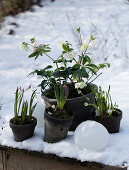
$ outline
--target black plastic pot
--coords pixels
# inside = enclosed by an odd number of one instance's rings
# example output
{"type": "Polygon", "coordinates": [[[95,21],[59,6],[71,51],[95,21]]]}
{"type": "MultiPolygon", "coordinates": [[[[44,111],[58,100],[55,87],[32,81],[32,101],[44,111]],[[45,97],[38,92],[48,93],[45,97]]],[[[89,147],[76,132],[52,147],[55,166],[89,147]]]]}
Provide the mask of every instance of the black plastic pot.
{"type": "Polygon", "coordinates": [[[117,110],[121,113],[116,116],[112,116],[112,117],[105,118],[98,116],[95,117],[95,113],[93,113],[92,117],[92,121],[93,120],[97,122],[100,123],[107,129],[109,133],[118,133],[120,128],[120,122],[122,118],[122,111],[118,109],[117,110]]]}
{"type": "MultiPolygon", "coordinates": [[[[69,99],[67,99],[66,104],[67,109],[72,111],[74,115],[74,119],[72,124],[70,128],[70,131],[74,131],[78,125],[84,121],[92,119],[91,118],[91,113],[93,112],[93,108],[90,106],[84,106],[84,103],[87,101],[85,97],[83,95],[82,97],[78,97],[69,99]]],[[[49,107],[53,105],[56,105],[56,99],[52,99],[42,95],[42,97],[44,100],[46,107],[49,107]]],[[[94,97],[92,92],[90,93],[89,93],[85,96],[87,97],[92,101],[94,101],[94,97]]],[[[92,84],[90,85],[94,87],[94,89],[97,89],[97,86],[94,84],[92,84]]]]}
{"type": "Polygon", "coordinates": [[[71,125],[73,121],[73,117],[72,117],[68,119],[61,119],[50,116],[45,110],[44,117],[44,141],[50,143],[54,143],[64,139],[65,138],[66,138],[68,132],[71,125]]]}
{"type": "Polygon", "coordinates": [[[20,142],[24,141],[24,140],[29,138],[33,136],[35,127],[37,124],[37,119],[34,117],[32,117],[34,121],[31,123],[23,125],[16,125],[12,123],[12,118],[9,123],[13,133],[15,141],[20,142]]]}

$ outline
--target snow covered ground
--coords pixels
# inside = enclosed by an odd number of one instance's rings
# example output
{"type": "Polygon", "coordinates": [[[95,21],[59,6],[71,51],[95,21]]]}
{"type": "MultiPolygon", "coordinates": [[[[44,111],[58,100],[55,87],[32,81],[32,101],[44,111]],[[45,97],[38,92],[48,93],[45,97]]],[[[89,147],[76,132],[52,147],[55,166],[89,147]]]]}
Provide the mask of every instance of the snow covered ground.
{"type": "MultiPolygon", "coordinates": [[[[73,0],[56,0],[54,3],[43,1],[44,8],[34,7],[35,12],[26,12],[13,17],[10,16],[6,18],[0,31],[0,106],[2,103],[2,108],[0,111],[0,126],[4,126],[4,130],[0,130],[1,135],[0,138],[0,143],[4,145],[38,151],[43,151],[47,153],[54,153],[60,156],[64,156],[76,158],[82,161],[88,160],[111,165],[122,165],[125,163],[129,166],[129,112],[128,114],[129,106],[129,47],[128,49],[129,41],[129,2],[126,0],[73,0]],[[75,144],[73,138],[73,134],[69,133],[68,137],[64,140],[55,144],[48,144],[43,142],[43,121],[38,122],[38,125],[35,132],[35,136],[23,142],[17,143],[14,140],[11,130],[8,125],[8,121],[13,117],[13,109],[14,93],[17,86],[27,87],[30,83],[32,85],[32,89],[36,87],[40,81],[38,78],[33,76],[27,77],[28,74],[36,68],[42,68],[50,62],[46,57],[40,57],[36,62],[32,59],[27,58],[28,53],[26,53],[19,48],[20,42],[28,41],[31,37],[35,36],[38,41],[42,43],[50,43],[53,49],[52,54],[55,58],[60,52],[57,48],[57,44],[59,40],[68,40],[74,44],[75,48],[78,42],[78,37],[76,33],[76,28],[80,26],[81,27],[84,40],[88,35],[92,34],[98,38],[98,43],[94,50],[95,56],[94,61],[99,63],[105,61],[111,63],[111,69],[106,69],[101,77],[94,82],[98,85],[101,85],[106,91],[110,83],[112,98],[118,103],[119,107],[123,112],[123,116],[120,133],[110,135],[110,142],[108,147],[102,152],[93,152],[86,150],[79,150],[75,144]],[[15,30],[15,35],[7,35],[10,29],[15,30]],[[9,24],[16,22],[18,27],[9,24]]],[[[40,89],[37,90],[39,91],[38,98],[39,104],[36,112],[38,117],[41,116],[43,120],[43,102],[40,97],[40,89]]]]}

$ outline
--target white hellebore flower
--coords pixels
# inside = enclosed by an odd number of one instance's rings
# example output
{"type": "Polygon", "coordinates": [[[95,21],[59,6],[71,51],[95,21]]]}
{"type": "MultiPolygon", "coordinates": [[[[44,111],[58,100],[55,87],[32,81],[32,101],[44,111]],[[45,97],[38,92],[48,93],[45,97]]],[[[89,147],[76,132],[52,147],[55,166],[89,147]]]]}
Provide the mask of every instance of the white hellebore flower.
{"type": "Polygon", "coordinates": [[[75,83],[75,88],[78,89],[78,88],[82,89],[86,86],[85,82],[81,81],[83,82],[75,83]]]}
{"type": "Polygon", "coordinates": [[[85,52],[88,46],[87,42],[89,41],[85,40],[82,42],[81,48],[80,46],[79,52],[85,52]]]}
{"type": "Polygon", "coordinates": [[[65,42],[61,41],[58,43],[58,46],[60,50],[65,50],[63,48],[63,44],[65,44],[65,42]]]}
{"type": "Polygon", "coordinates": [[[63,57],[67,59],[67,58],[71,60],[73,60],[76,56],[76,52],[72,51],[66,53],[65,54],[64,52],[63,57]]]}
{"type": "Polygon", "coordinates": [[[29,50],[29,46],[24,44],[25,43],[22,43],[20,48],[23,50],[28,51],[29,50]]]}
{"type": "Polygon", "coordinates": [[[96,46],[98,42],[97,38],[96,38],[92,40],[91,40],[89,44],[90,49],[91,48],[96,46]]]}

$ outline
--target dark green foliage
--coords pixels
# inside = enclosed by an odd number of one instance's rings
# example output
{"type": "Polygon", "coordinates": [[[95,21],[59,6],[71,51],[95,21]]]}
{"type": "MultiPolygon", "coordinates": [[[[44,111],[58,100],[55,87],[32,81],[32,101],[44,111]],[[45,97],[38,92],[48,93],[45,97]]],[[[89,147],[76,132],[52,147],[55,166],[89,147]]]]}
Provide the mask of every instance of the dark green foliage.
{"type": "MultiPolygon", "coordinates": [[[[40,85],[43,92],[44,91],[48,88],[52,89],[54,92],[55,84],[58,85],[63,86],[64,84],[68,86],[69,83],[75,86],[75,83],[85,83],[86,86],[92,82],[102,74],[103,73],[99,71],[106,67],[110,67],[110,63],[105,63],[97,65],[92,62],[90,54],[87,50],[90,45],[96,38],[91,35],[90,40],[86,42],[88,44],[84,44],[86,43],[82,41],[81,33],[81,29],[79,27],[77,30],[78,34],[79,32],[80,40],[80,44],[79,53],[77,57],[75,50],[72,48],[72,44],[67,41],[61,43],[62,53],[55,59],[54,59],[49,55],[48,54],[51,50],[51,49],[47,43],[47,45],[39,44],[38,43],[35,38],[30,39],[30,44],[28,43],[23,43],[23,48],[25,47],[26,51],[28,47],[32,47],[34,52],[27,57],[31,58],[35,58],[36,59],[40,56],[44,55],[48,57],[48,58],[52,60],[53,64],[55,64],[56,68],[49,65],[46,67],[42,69],[38,70],[37,69],[31,73],[29,74],[36,74],[40,77],[41,75],[42,81],[40,85]]],[[[75,87],[79,88],[79,85],[75,87]]],[[[76,88],[75,91],[77,91],[76,88]]]]}

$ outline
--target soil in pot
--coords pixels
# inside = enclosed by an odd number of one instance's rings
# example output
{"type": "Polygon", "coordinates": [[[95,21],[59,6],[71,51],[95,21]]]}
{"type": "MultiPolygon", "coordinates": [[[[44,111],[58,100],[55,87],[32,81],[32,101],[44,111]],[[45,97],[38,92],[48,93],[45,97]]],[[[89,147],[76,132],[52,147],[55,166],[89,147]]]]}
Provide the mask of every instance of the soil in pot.
{"type": "Polygon", "coordinates": [[[63,140],[65,138],[66,138],[68,132],[71,125],[73,121],[73,116],[67,114],[66,116],[66,112],[62,113],[63,114],[58,115],[58,119],[57,117],[57,113],[50,115],[51,111],[52,113],[51,107],[49,110],[49,108],[45,110],[44,117],[44,141],[49,143],[53,143],[63,140]]]}
{"type": "MultiPolygon", "coordinates": [[[[66,102],[66,105],[67,109],[72,110],[72,111],[74,115],[74,119],[72,124],[70,128],[71,131],[74,131],[78,125],[84,121],[92,119],[91,118],[91,114],[93,111],[93,110],[92,106],[84,106],[84,103],[88,101],[86,99],[85,97],[80,95],[79,93],[78,95],[76,88],[75,90],[74,86],[73,86],[69,87],[69,89],[70,93],[68,98],[66,102]]],[[[51,94],[53,93],[50,93],[50,90],[47,91],[42,96],[43,100],[44,99],[46,107],[49,107],[53,105],[56,105],[56,99],[52,98],[55,96],[51,95],[51,98],[50,95],[51,94]]],[[[94,101],[94,97],[93,94],[90,89],[91,89],[91,86],[95,88],[93,89],[97,89],[97,86],[93,84],[89,85],[88,84],[87,88],[83,89],[83,93],[87,95],[85,96],[87,97],[92,101],[94,101]]]]}
{"type": "MultiPolygon", "coordinates": [[[[17,121],[14,125],[14,118],[10,120],[10,121],[9,123],[13,133],[15,141],[20,142],[24,141],[24,140],[29,138],[33,136],[35,127],[37,123],[37,119],[34,117],[33,116],[30,122],[28,119],[27,119],[25,124],[23,125],[22,126],[20,122],[18,123],[17,121]]],[[[18,120],[21,121],[20,120],[20,116],[18,120]]]]}
{"type": "Polygon", "coordinates": [[[120,122],[122,118],[122,111],[118,109],[117,110],[116,108],[117,112],[114,111],[112,115],[112,116],[105,115],[103,116],[95,116],[95,112],[92,113],[92,120],[96,121],[96,122],[100,123],[107,129],[109,133],[118,133],[120,129],[120,122]]]}

